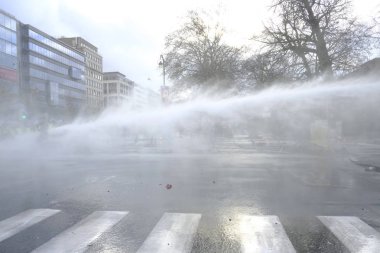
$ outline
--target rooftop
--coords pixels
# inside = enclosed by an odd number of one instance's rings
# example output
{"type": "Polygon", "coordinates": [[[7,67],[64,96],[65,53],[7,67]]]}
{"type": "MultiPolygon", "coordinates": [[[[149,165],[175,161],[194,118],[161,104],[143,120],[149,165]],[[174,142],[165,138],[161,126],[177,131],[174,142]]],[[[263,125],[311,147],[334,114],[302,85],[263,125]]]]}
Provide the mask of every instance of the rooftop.
{"type": "Polygon", "coordinates": [[[65,43],[46,33],[33,26],[29,24],[22,24],[22,26],[34,31],[35,32],[42,35],[47,38],[50,39],[56,43],[59,44],[64,47],[70,50],[75,52],[84,57],[84,56],[83,52],[72,47],[71,47],[65,43]]]}
{"type": "Polygon", "coordinates": [[[103,76],[104,80],[106,80],[108,76],[109,78],[113,78],[117,79],[115,78],[122,79],[124,81],[132,84],[133,83],[134,85],[134,82],[126,77],[125,75],[117,71],[113,71],[115,72],[103,72],[103,76]]]}
{"type": "Polygon", "coordinates": [[[16,20],[17,20],[16,17],[9,13],[1,9],[0,8],[0,13],[1,13],[16,20]]]}

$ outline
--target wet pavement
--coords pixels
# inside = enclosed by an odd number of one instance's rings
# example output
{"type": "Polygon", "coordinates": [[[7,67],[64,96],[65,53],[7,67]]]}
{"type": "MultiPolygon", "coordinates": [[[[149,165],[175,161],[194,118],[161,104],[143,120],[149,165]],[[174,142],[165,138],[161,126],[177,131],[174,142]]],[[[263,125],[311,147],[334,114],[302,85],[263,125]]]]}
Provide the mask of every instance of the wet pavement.
{"type": "Polygon", "coordinates": [[[380,144],[378,143],[348,143],[344,145],[345,147],[346,152],[351,156],[350,160],[355,164],[362,167],[367,171],[372,172],[380,172],[380,144]]]}
{"type": "Polygon", "coordinates": [[[54,209],[60,212],[0,242],[0,252],[29,252],[37,248],[96,211],[116,211],[129,212],[118,223],[87,245],[87,252],[137,252],[165,213],[200,214],[201,216],[190,246],[191,252],[239,252],[244,250],[241,234],[241,215],[258,216],[277,216],[283,227],[286,235],[297,252],[344,252],[347,248],[319,221],[318,216],[352,216],[357,217],[374,229],[380,232],[380,173],[364,170],[352,162],[350,156],[344,153],[301,153],[244,151],[234,150],[234,152],[198,153],[139,153],[127,154],[120,152],[111,153],[63,156],[54,156],[24,159],[15,156],[0,157],[0,221],[30,209],[54,209]]]}

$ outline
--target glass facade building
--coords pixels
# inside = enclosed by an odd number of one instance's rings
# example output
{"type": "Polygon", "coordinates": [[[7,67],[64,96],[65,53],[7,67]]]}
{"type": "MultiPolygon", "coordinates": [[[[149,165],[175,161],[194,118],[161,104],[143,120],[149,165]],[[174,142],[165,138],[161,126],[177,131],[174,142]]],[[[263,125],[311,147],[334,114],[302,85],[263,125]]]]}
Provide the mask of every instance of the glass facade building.
{"type": "Polygon", "coordinates": [[[18,102],[19,88],[19,61],[18,54],[19,56],[18,47],[19,43],[18,36],[18,21],[12,16],[4,11],[0,10],[0,117],[4,119],[4,116],[17,115],[19,106],[18,102]]]}
{"type": "Polygon", "coordinates": [[[0,81],[3,90],[6,85],[11,89],[16,89],[18,82],[18,52],[17,25],[17,21],[11,16],[0,10],[0,81]]]}
{"type": "Polygon", "coordinates": [[[75,114],[80,111],[86,101],[86,88],[84,75],[85,73],[85,59],[84,54],[70,47],[58,40],[29,25],[21,25],[22,51],[21,59],[22,69],[22,89],[28,96],[28,107],[32,110],[47,113],[50,115],[63,115],[64,111],[70,114],[75,114]]]}

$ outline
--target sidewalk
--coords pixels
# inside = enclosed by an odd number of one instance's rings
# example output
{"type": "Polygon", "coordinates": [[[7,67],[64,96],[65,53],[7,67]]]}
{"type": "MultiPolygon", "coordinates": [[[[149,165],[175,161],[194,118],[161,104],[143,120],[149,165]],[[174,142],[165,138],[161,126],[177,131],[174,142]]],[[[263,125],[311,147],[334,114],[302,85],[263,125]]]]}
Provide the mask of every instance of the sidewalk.
{"type": "Polygon", "coordinates": [[[360,143],[347,143],[346,142],[345,147],[350,156],[350,160],[354,163],[360,166],[362,166],[372,170],[375,170],[380,172],[380,144],[360,143]]]}

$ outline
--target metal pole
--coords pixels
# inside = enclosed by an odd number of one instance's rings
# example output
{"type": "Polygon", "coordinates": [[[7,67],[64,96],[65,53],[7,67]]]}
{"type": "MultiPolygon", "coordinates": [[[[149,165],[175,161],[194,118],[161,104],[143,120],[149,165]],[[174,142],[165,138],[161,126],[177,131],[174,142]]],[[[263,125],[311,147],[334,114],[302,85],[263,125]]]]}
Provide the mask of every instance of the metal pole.
{"type": "Polygon", "coordinates": [[[164,55],[160,55],[160,59],[162,60],[163,74],[163,87],[165,87],[165,60],[163,56],[164,55]]]}

